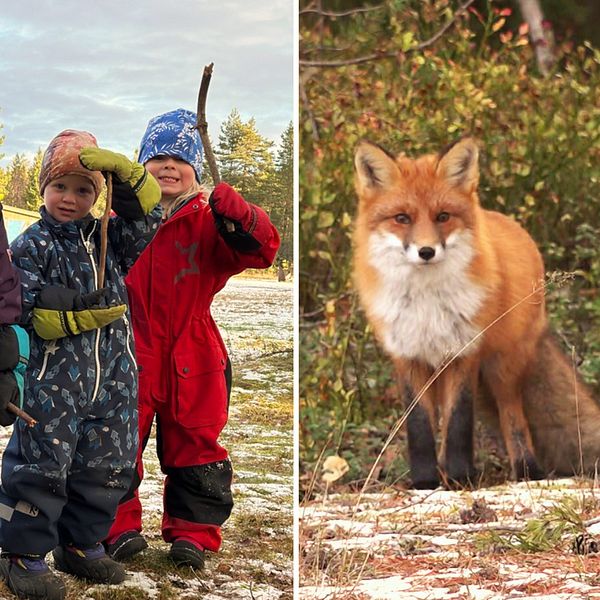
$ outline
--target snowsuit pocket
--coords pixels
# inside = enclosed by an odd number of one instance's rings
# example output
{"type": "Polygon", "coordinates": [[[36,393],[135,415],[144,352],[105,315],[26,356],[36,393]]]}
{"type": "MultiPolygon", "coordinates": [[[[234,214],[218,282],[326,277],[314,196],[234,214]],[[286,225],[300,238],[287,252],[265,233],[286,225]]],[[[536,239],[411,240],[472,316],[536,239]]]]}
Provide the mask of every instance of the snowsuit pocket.
{"type": "Polygon", "coordinates": [[[227,391],[224,370],[226,361],[219,346],[209,346],[195,351],[175,355],[175,361],[177,376],[176,420],[179,424],[188,428],[211,426],[223,427],[227,420],[227,391]]]}

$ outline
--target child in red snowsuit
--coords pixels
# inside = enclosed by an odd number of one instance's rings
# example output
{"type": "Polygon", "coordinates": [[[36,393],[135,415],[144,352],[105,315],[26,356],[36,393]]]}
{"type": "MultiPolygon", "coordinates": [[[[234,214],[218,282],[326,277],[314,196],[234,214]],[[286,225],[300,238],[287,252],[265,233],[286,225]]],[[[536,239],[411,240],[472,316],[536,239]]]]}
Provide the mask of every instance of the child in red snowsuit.
{"type": "Polygon", "coordinates": [[[202,165],[202,147],[194,113],[179,109],[151,119],[141,143],[139,160],[158,181],[162,192],[163,221],[156,235],[127,277],[139,373],[139,415],[140,447],[136,480],[120,505],[115,522],[105,543],[110,555],[117,559],[125,559],[146,548],[147,544],[142,535],[142,509],[137,490],[143,476],[142,454],[155,416],[157,425],[157,450],[162,469],[166,475],[162,532],[164,540],[171,543],[170,556],[176,564],[202,568],[205,550],[218,552],[221,542],[221,526],[229,516],[233,505],[231,490],[232,469],[227,452],[217,441],[227,421],[229,395],[231,387],[231,367],[223,341],[210,312],[213,296],[223,288],[230,277],[248,268],[266,268],[272,264],[279,245],[279,235],[264,211],[246,201],[226,183],[218,184],[208,198],[199,183],[202,165]]]}

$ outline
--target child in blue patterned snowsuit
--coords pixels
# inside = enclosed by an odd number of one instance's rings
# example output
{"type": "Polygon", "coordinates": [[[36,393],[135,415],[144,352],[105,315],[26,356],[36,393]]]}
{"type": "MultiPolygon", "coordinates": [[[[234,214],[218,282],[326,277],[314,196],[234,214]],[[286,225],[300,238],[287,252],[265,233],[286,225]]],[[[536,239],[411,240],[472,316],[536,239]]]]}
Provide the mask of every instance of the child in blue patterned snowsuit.
{"type": "Polygon", "coordinates": [[[9,520],[0,520],[0,574],[18,597],[60,600],[65,597],[65,584],[45,564],[45,555],[53,549],[55,568],[73,575],[102,583],[119,583],[126,577],[123,567],[107,556],[101,543],[110,529],[119,501],[131,484],[137,448],[137,375],[132,336],[127,313],[128,299],[123,277],[152,238],[160,219],[160,209],[155,208],[161,193],[157,183],[140,164],[130,162],[126,157],[98,148],[93,135],[68,129],[54,138],[45,153],[40,174],[40,192],[45,200],[40,219],[12,243],[13,260],[21,276],[23,300],[22,323],[30,329],[31,355],[25,383],[24,410],[39,423],[31,428],[19,418],[2,460],[0,503],[15,508],[9,520]],[[104,288],[98,289],[100,222],[89,213],[101,190],[103,179],[101,171],[113,173],[113,216],[109,224],[104,288]]]}

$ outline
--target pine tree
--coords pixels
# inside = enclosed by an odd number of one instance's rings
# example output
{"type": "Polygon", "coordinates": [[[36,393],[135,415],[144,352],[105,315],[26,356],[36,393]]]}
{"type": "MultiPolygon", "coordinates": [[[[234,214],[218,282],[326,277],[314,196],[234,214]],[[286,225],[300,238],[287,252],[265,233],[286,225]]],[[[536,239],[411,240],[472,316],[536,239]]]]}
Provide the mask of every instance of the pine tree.
{"type": "MultiPolygon", "coordinates": [[[[8,173],[6,169],[0,167],[0,203],[6,200],[7,191],[8,185],[8,173]]],[[[1,135],[0,138],[0,147],[4,142],[5,136],[1,135]]],[[[4,153],[0,153],[0,159],[4,158],[4,153]]],[[[4,127],[0,124],[0,130],[4,127]]]]}
{"type": "Polygon", "coordinates": [[[26,204],[28,209],[33,211],[37,211],[43,202],[39,192],[39,176],[41,168],[43,153],[39,148],[34,158],[32,166],[28,169],[28,183],[25,195],[26,204]]]}
{"type": "Polygon", "coordinates": [[[9,182],[8,170],[0,167],[0,202],[6,202],[6,200],[8,189],[8,180],[9,182]]]}
{"type": "Polygon", "coordinates": [[[17,153],[13,158],[8,169],[8,178],[7,191],[5,199],[6,204],[14,207],[27,209],[26,193],[28,186],[28,172],[29,168],[27,161],[23,155],[17,153]]]}
{"type": "Polygon", "coordinates": [[[281,245],[278,255],[279,279],[281,280],[284,261],[290,267],[293,259],[293,196],[294,166],[293,125],[291,121],[282,135],[275,161],[275,172],[273,190],[273,209],[270,217],[278,228],[281,239],[281,245]]]}
{"type": "Polygon", "coordinates": [[[271,153],[272,142],[258,133],[254,118],[244,123],[237,109],[233,109],[229,117],[221,127],[218,146],[215,151],[215,155],[218,162],[221,178],[234,187],[243,195],[246,200],[259,203],[268,211],[270,207],[265,205],[265,199],[260,200],[261,192],[274,170],[273,157],[271,153]]]}

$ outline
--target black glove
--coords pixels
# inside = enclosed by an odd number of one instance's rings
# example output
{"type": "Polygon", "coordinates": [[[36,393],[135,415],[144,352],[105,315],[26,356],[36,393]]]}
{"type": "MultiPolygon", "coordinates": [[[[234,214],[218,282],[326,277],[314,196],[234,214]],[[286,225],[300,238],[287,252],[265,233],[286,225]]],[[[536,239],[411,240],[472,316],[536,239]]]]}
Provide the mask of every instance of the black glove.
{"type": "Polygon", "coordinates": [[[95,329],[101,328],[122,317],[128,308],[120,300],[113,302],[109,297],[110,288],[105,288],[86,294],[80,294],[74,290],[57,286],[48,286],[43,288],[37,298],[32,321],[34,329],[39,336],[47,340],[76,335],[95,329]]]}
{"type": "Polygon", "coordinates": [[[8,403],[11,402],[17,406],[20,404],[19,393],[19,389],[14,374],[10,371],[0,371],[0,425],[5,426],[10,426],[15,422],[16,416],[7,410],[8,403]]]}
{"type": "Polygon", "coordinates": [[[81,294],[72,289],[55,286],[47,286],[41,290],[36,300],[36,307],[39,308],[55,310],[82,310],[96,308],[104,308],[111,305],[109,300],[110,288],[105,287],[90,293],[81,294]]]}
{"type": "Polygon", "coordinates": [[[19,348],[17,336],[13,328],[9,326],[3,325],[0,328],[0,371],[11,370],[15,368],[19,361],[19,348]]]}

